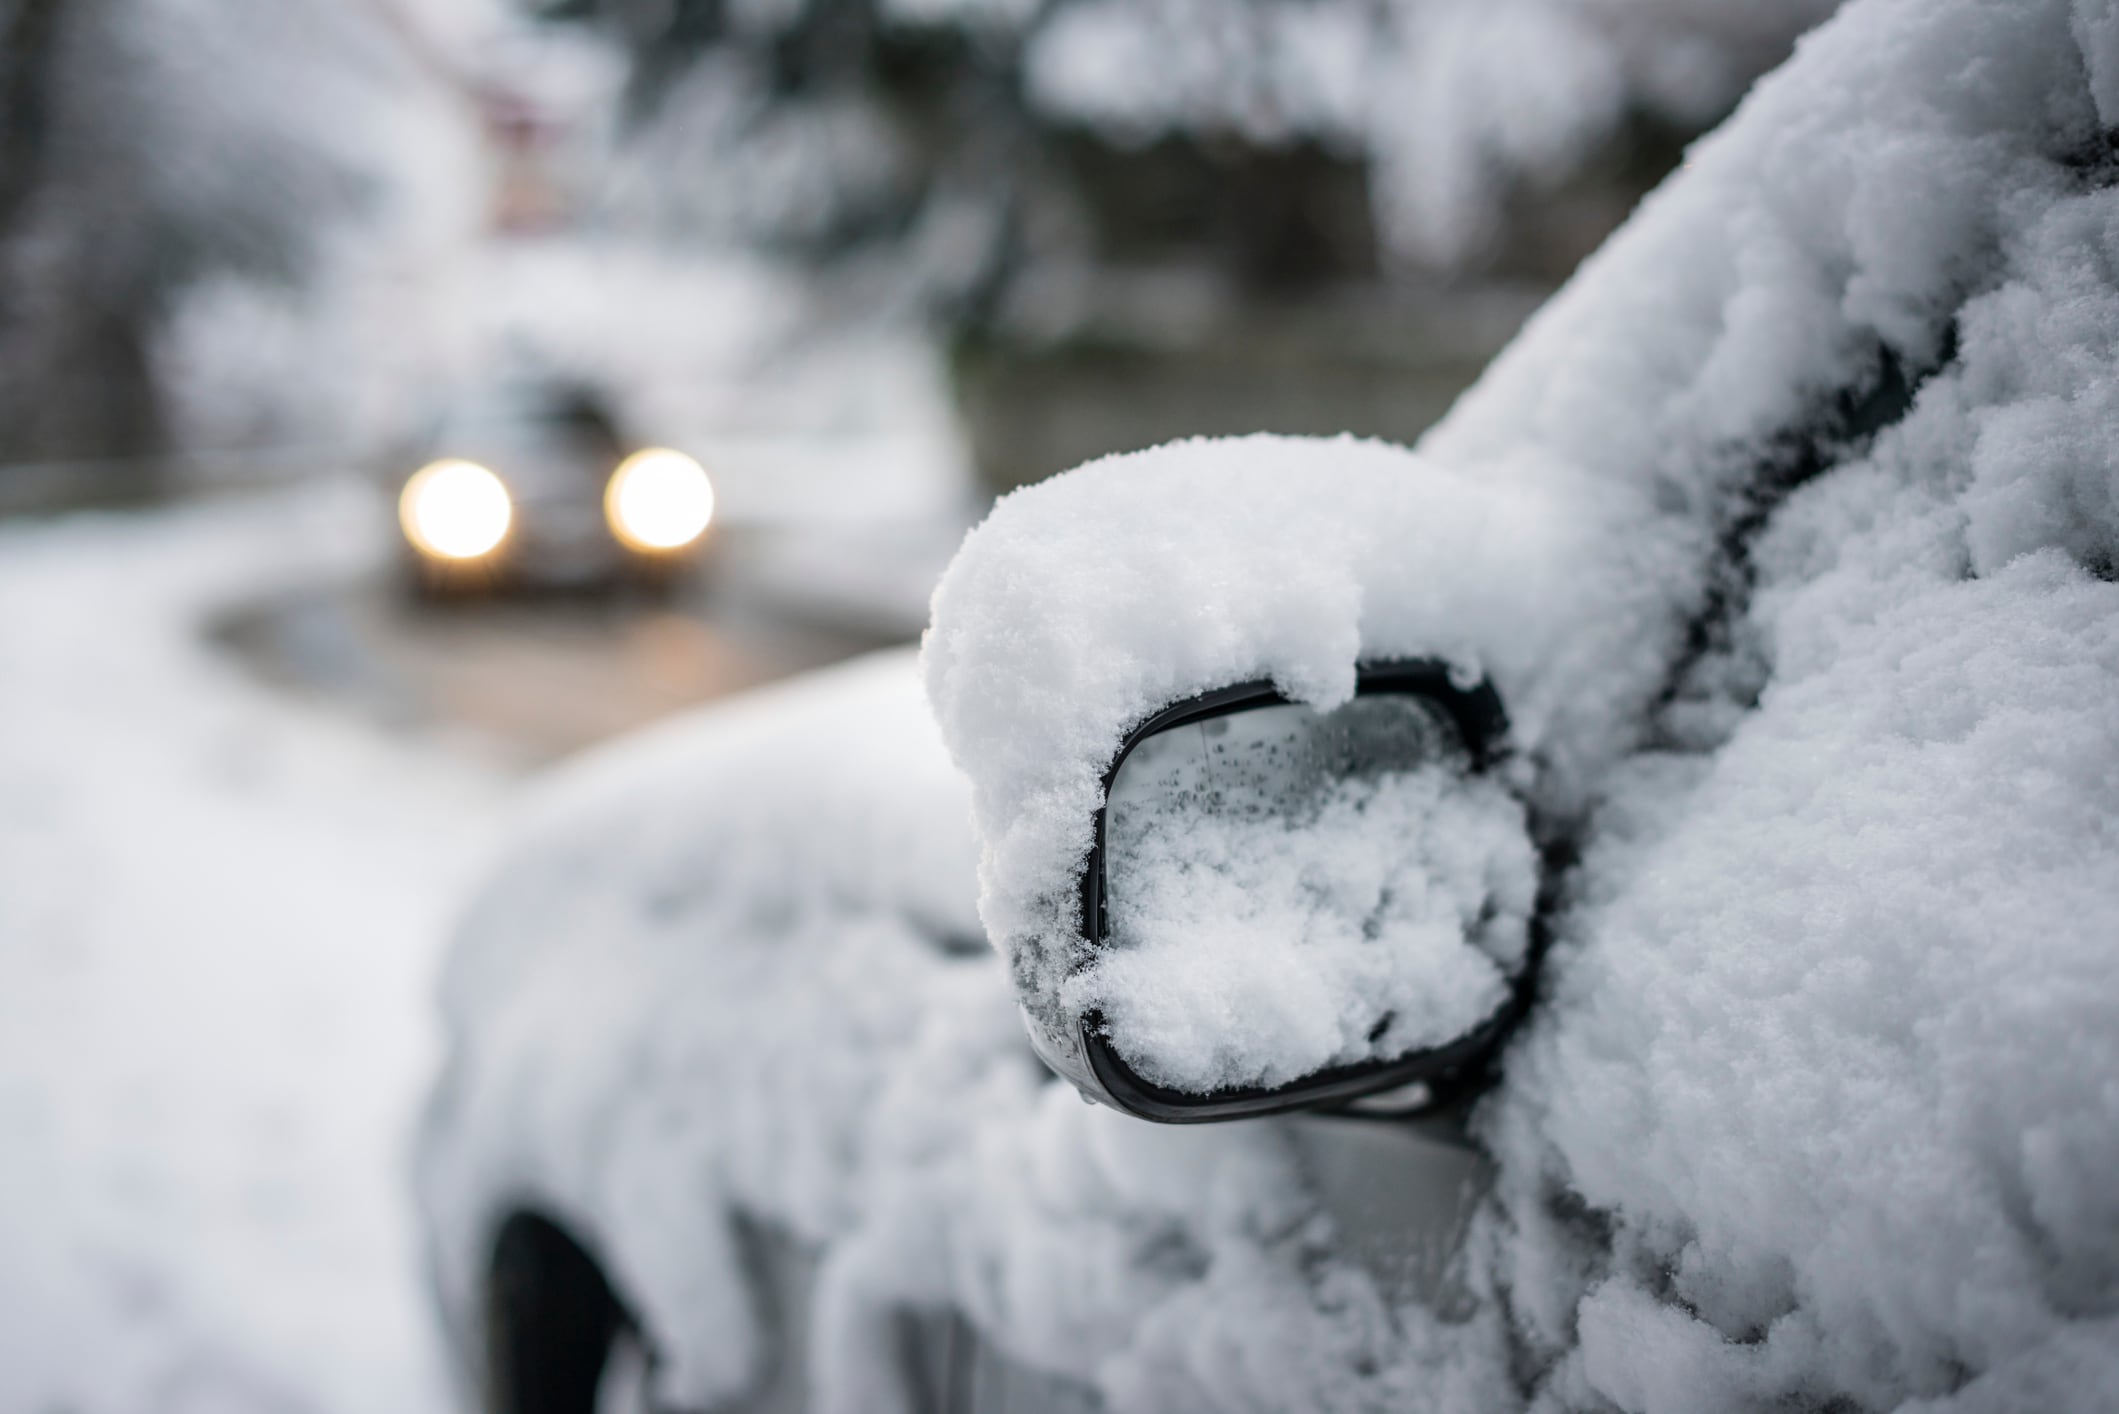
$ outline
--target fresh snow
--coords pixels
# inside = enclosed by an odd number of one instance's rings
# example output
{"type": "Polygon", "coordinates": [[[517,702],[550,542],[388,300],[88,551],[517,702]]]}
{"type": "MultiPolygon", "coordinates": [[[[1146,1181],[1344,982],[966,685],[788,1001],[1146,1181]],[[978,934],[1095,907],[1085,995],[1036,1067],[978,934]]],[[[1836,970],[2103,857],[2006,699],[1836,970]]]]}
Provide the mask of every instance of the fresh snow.
{"type": "MultiPolygon", "coordinates": [[[[1263,437],[1190,442],[1107,460],[1007,497],[966,543],[937,592],[924,669],[945,737],[970,776],[983,845],[981,917],[1012,968],[1026,1012],[1047,1054],[1062,1059],[1077,1048],[1067,1003],[1080,951],[1079,877],[1106,771],[1127,731],[1163,706],[1227,684],[1270,678],[1291,698],[1328,710],[1351,698],[1356,659],[1438,657],[1495,683],[1507,703],[1519,757],[1502,772],[1556,797],[1578,780],[1577,762],[1622,740],[1632,713],[1656,685],[1657,624],[1667,586],[1688,568],[1678,549],[1642,535],[1643,502],[1620,493],[1597,498],[1554,477],[1551,494],[1423,463],[1410,452],[1374,442],[1263,437]],[[1528,766],[1541,757],[1555,764],[1550,785],[1533,779],[1528,766]],[[1571,668],[1574,683],[1553,683],[1554,670],[1571,668]]],[[[1196,1070],[1207,1061],[1171,1053],[1165,1062],[1196,1070]]],[[[1248,1069],[1286,1069],[1252,1054],[1248,1069]]]]}
{"type": "Polygon", "coordinates": [[[549,1206],[604,1253],[662,1345],[664,1393],[696,1403],[736,1388],[763,1355],[737,1217],[819,1252],[809,1354],[820,1408],[889,1409],[892,1312],[949,1305],[1015,1360],[1095,1386],[1113,1410],[2099,1410],[2119,1380],[2119,957],[2110,922],[2119,873],[2119,189],[2107,134],[2119,125],[2119,29],[2103,0],[1860,0],[1810,37],[1534,321],[1416,453],[1347,439],[1190,442],[1101,462],[1002,501],[943,580],[920,666],[892,655],[713,709],[577,766],[553,784],[471,914],[446,989],[455,1042],[421,1168],[437,1269],[460,1335],[470,1336],[489,1225],[515,1201],[549,1206]],[[1417,654],[1493,683],[1509,708],[1511,752],[1484,780],[1564,860],[1538,1003],[1474,1121],[1496,1168],[1457,1275],[1469,1308],[1440,1312],[1378,1285],[1331,1225],[1300,1158],[1304,1119],[1165,1130],[1082,1104],[1036,1068],[1008,1003],[1049,1034],[1081,999],[1184,1007],[1199,975],[1265,974],[1204,936],[1157,941],[1200,964],[1083,981],[1075,900],[1105,771],[1125,733],[1157,709],[1207,689],[1262,677],[1320,710],[1348,701],[1358,659],[1417,654]]]}
{"type": "MultiPolygon", "coordinates": [[[[676,1407],[708,1407],[743,1388],[773,1347],[749,1283],[760,1228],[823,1255],[804,1320],[811,1408],[855,1414],[921,1409],[894,1356],[903,1311],[956,1306],[1015,1361],[1102,1389],[1120,1408],[1384,1408],[1431,1379],[1484,1409],[1507,1397],[1495,1364],[1458,1368],[1433,1314],[1393,1304],[1374,1277],[1333,1249],[1330,1225],[1306,1184],[1298,1132],[1273,1125],[1166,1130],[1083,1104],[1039,1067],[1016,1020],[998,960],[978,942],[968,801],[926,710],[911,654],[878,656],[711,706],[566,766],[527,807],[520,840],[470,911],[444,989],[455,1041],[427,1128],[419,1177],[437,1276],[463,1352],[477,1351],[479,1295],[495,1223],[517,1207],[556,1214],[600,1253],[657,1340],[656,1393],[676,1407]]],[[[1492,1348],[1499,1318],[1488,1313],[1473,1323],[1492,1348]]]]}
{"type": "MultiPolygon", "coordinates": [[[[1347,441],[1188,443],[1103,462],[1008,499],[970,540],[938,593],[926,673],[951,749],[974,779],[986,917],[1034,1025],[1051,1025],[1077,972],[1075,891],[1103,771],[1125,730],[1162,704],[1260,675],[1319,707],[1345,699],[1357,657],[1434,653],[1495,681],[1512,715],[1516,786],[1543,834],[1582,845],[1543,1006],[1483,1119],[1504,1179],[1479,1252],[1511,1313],[1535,1391],[1560,1406],[1753,1407],[1794,1399],[1888,1407],[2018,1366],[2046,1341],[2076,1362],[2119,1305],[2113,1173],[2119,1170],[2119,968],[2107,916],[2119,893],[2119,490],[2113,450],[2119,298],[2109,271],[2119,207],[2108,156],[2119,34],[2100,7],[1867,2],[1812,36],[1534,322],[1414,455],[1347,441]],[[1901,422],[1864,444],[1834,402],[1886,384],[1885,356],[1901,371],[1936,369],[1901,422]],[[1828,467],[1769,515],[1741,569],[1728,547],[1807,456],[1828,467]]],[[[2088,1406],[2096,1380],[2086,1372],[2059,1384],[2059,1406],[2088,1406]]],[[[1234,965],[1200,936],[1201,966],[1234,965]]]]}
{"type": "Polygon", "coordinates": [[[1467,1033],[1503,1006],[1524,959],[1536,890],[1535,863],[1520,804],[1490,779],[1465,779],[1454,730],[1418,701],[1368,696],[1323,717],[1289,706],[1222,718],[1149,738],[1131,752],[1111,787],[1106,848],[1108,949],[1065,982],[1065,999],[1074,1011],[1098,1011],[1119,1053],[1148,1080],[1189,1092],[1283,1084],[1324,1068],[1439,1046],[1467,1033]]]}
{"type": "Polygon", "coordinates": [[[259,502],[0,529],[0,1124],[0,1409],[116,1414],[444,1409],[448,1391],[419,1270],[405,1181],[411,1117],[436,1051],[430,994],[449,899],[485,811],[489,787],[480,771],[278,701],[210,649],[204,634],[220,607],[361,573],[382,546],[383,512],[357,493],[339,487],[259,502]]]}
{"type": "Polygon", "coordinates": [[[441,1286],[460,1322],[473,1321],[499,1200],[555,1212],[594,1238],[660,1328],[708,1337],[676,1344],[658,1375],[671,1402],[700,1406],[741,1387],[762,1355],[730,1210],[742,1210],[814,1241],[843,1232],[867,1206],[862,1160],[878,1144],[916,1160],[924,1147],[968,1145],[972,1120],[1028,1111],[1038,1084],[971,908],[972,845],[959,781],[940,749],[906,655],[893,653],[707,707],[570,763],[524,807],[523,839],[471,906],[445,982],[455,1046],[428,1125],[420,1176],[441,1286]],[[930,1087],[932,1113],[900,1132],[883,1111],[890,1080],[930,1087]]]}

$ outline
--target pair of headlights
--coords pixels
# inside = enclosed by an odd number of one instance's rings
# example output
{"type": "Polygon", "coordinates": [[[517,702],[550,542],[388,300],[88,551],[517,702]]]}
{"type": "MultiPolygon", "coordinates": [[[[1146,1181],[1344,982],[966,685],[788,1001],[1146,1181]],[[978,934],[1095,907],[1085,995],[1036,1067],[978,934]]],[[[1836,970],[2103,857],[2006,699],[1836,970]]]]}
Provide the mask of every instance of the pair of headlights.
{"type": "MultiPolygon", "coordinates": [[[[496,473],[473,462],[451,459],[428,464],[407,481],[399,500],[399,518],[405,536],[419,551],[437,560],[473,561],[494,551],[507,536],[514,518],[513,497],[496,473]]],[[[703,536],[714,510],[714,492],[706,473],[694,459],[671,449],[655,448],[633,453],[614,470],[604,490],[604,516],[614,536],[632,551],[665,554],[686,548],[703,536]]]]}

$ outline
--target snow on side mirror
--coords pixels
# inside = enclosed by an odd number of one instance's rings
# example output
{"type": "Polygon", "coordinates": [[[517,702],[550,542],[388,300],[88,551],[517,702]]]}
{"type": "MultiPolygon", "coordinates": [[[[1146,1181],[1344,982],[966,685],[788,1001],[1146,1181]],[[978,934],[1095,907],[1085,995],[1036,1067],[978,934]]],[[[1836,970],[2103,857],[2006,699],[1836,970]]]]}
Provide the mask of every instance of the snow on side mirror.
{"type": "Polygon", "coordinates": [[[1110,766],[1082,883],[1082,960],[1063,991],[1090,1075],[1069,1067],[1090,1096],[1140,1118],[1176,1123],[1231,1119],[1307,1107],[1385,1102],[1390,1113],[1412,1113],[1447,1102],[1478,1076],[1525,1006],[1538,866],[1521,805],[1487,772],[1506,732],[1505,713],[1488,683],[1462,689],[1436,661],[1363,664],[1352,700],[1327,712],[1287,700],[1267,682],[1228,687],[1166,708],[1127,734],[1110,766]]]}

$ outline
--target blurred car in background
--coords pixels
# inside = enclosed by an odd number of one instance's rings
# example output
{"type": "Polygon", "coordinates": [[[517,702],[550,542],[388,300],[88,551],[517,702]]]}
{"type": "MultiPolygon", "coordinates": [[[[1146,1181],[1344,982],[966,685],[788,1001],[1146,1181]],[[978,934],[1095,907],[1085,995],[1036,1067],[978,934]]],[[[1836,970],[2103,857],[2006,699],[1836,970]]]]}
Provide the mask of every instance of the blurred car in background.
{"type": "Polygon", "coordinates": [[[406,576],[415,593],[428,597],[547,591],[668,590],[698,565],[714,510],[714,488],[700,464],[680,450],[643,444],[627,435],[606,396],[590,383],[557,376],[516,374],[477,385],[442,409],[397,496],[406,576]]]}

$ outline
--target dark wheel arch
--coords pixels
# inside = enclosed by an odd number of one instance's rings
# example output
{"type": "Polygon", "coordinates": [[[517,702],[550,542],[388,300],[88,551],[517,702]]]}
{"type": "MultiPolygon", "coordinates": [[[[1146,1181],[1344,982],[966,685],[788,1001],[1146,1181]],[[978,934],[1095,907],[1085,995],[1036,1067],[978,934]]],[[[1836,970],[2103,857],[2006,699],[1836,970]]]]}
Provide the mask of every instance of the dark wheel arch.
{"type": "Polygon", "coordinates": [[[598,1387],[617,1336],[636,1324],[589,1250],[554,1219],[532,1210],[517,1210],[496,1228],[487,1270],[484,1317],[484,1394],[488,1414],[594,1414],[598,1387]]]}

